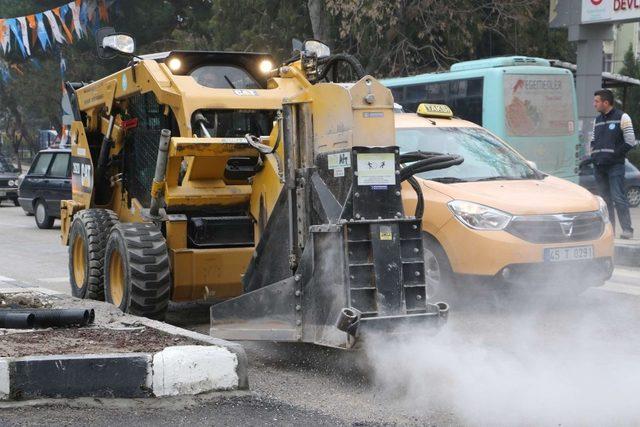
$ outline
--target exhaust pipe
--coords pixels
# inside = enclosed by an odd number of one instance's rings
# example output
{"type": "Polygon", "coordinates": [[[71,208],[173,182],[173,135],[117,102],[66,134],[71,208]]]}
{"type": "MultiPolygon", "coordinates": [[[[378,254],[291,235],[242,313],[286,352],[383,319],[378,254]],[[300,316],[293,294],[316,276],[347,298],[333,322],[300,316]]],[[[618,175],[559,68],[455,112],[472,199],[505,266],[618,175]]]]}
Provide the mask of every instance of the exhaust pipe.
{"type": "Polygon", "coordinates": [[[354,337],[356,336],[359,323],[361,315],[361,312],[356,309],[352,308],[343,308],[340,313],[336,322],[336,327],[341,331],[345,332],[354,337]]]}
{"type": "Polygon", "coordinates": [[[448,318],[449,310],[450,309],[449,305],[445,302],[437,302],[435,304],[438,309],[438,311],[439,317],[445,320],[448,318]]]}

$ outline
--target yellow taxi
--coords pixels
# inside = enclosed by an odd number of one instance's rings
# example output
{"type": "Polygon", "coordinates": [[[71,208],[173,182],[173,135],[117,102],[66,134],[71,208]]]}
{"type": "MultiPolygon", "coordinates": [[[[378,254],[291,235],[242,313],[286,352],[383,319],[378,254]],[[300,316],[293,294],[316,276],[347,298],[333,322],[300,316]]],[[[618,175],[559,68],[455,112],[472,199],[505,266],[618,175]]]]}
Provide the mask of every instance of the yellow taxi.
{"type": "MultiPolygon", "coordinates": [[[[424,198],[423,230],[428,289],[432,297],[445,291],[455,283],[471,285],[487,280],[538,289],[580,292],[589,287],[602,285],[611,276],[613,268],[614,238],[606,205],[603,200],[576,184],[542,173],[503,141],[487,130],[473,123],[454,118],[448,106],[421,104],[417,114],[395,113],[396,140],[402,154],[419,151],[460,155],[465,159],[461,164],[444,169],[424,172],[416,175],[424,198]]],[[[416,210],[417,193],[405,182],[403,186],[403,198],[408,215],[416,210]]]]}

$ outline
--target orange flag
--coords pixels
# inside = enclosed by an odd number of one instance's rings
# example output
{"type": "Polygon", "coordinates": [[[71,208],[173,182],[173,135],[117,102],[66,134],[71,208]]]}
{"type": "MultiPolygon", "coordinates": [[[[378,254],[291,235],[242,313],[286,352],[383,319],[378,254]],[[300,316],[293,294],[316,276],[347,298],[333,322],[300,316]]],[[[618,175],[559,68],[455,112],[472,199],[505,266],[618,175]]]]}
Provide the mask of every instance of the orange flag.
{"type": "Polygon", "coordinates": [[[4,28],[5,26],[4,21],[5,21],[4,19],[0,19],[0,45],[2,45],[4,40],[4,32],[5,34],[4,28]]]}
{"type": "Polygon", "coordinates": [[[99,13],[100,19],[104,22],[108,22],[109,18],[108,12],[105,0],[99,0],[99,13]]]}
{"type": "Polygon", "coordinates": [[[27,19],[29,28],[31,28],[31,43],[32,47],[35,46],[36,40],[37,42],[37,26],[36,19],[34,15],[30,15],[26,17],[27,19]]]}
{"type": "Polygon", "coordinates": [[[62,18],[61,19],[60,12],[60,7],[58,7],[53,9],[53,11],[58,17],[60,21],[67,38],[67,39],[70,44],[73,43],[73,37],[71,32],[62,18]]]}

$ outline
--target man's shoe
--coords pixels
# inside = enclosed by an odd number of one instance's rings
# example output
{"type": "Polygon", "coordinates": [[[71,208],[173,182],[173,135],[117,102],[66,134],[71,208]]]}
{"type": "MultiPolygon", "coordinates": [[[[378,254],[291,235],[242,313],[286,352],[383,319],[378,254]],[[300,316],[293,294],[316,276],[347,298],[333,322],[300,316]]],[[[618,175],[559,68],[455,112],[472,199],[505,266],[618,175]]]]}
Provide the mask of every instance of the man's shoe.
{"type": "Polygon", "coordinates": [[[634,234],[632,230],[624,230],[621,235],[620,238],[623,239],[632,239],[634,234]]]}

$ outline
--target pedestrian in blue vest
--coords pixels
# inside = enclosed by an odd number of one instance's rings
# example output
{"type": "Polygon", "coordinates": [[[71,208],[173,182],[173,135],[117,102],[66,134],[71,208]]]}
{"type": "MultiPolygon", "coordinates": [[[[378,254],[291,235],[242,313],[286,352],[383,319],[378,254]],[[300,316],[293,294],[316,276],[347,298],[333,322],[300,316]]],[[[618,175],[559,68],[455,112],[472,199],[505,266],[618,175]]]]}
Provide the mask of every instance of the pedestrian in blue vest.
{"type": "Polygon", "coordinates": [[[600,114],[595,118],[591,143],[591,159],[594,165],[595,177],[599,193],[607,204],[610,218],[615,230],[615,217],[614,206],[619,219],[622,232],[620,237],[624,239],[632,239],[633,231],[629,209],[629,204],[624,189],[625,159],[626,155],[636,144],[632,121],[629,115],[618,109],[614,108],[614,97],[612,91],[602,88],[594,93],[594,107],[600,114]]]}

